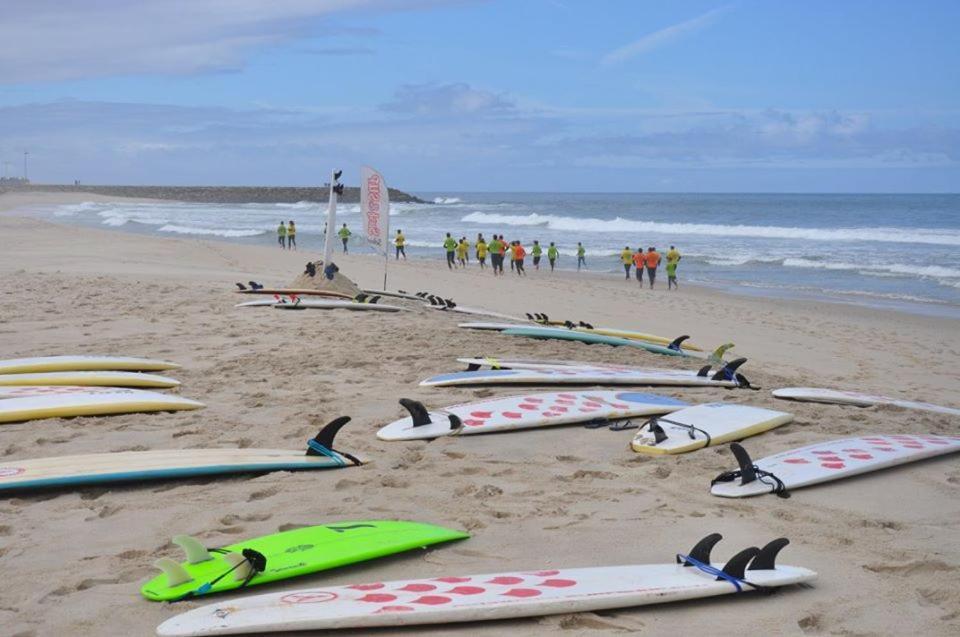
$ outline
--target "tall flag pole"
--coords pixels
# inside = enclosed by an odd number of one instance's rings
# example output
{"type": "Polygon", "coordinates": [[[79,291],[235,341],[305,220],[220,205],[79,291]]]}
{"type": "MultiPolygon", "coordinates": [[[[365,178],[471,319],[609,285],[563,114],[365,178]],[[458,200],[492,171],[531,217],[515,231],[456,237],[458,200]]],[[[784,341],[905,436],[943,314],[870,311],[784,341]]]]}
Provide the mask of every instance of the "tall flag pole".
{"type": "Polygon", "coordinates": [[[389,261],[389,199],[388,188],[382,175],[376,170],[368,166],[362,166],[361,171],[361,211],[364,233],[368,243],[372,246],[377,253],[384,255],[384,291],[387,284],[387,265],[389,261]]]}
{"type": "Polygon", "coordinates": [[[334,170],[330,182],[329,199],[325,232],[325,239],[323,257],[323,262],[325,271],[332,264],[331,255],[334,244],[332,238],[336,236],[336,207],[339,195],[343,192],[343,185],[338,182],[342,174],[342,170],[334,170]]]}

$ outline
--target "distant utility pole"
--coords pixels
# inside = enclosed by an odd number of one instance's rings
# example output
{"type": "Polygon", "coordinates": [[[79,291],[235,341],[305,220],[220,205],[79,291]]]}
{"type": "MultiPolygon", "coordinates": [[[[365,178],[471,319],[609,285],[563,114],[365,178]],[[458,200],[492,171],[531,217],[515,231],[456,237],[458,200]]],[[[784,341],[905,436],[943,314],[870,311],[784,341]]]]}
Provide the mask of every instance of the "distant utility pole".
{"type": "Polygon", "coordinates": [[[23,170],[23,175],[24,181],[26,181],[28,177],[27,166],[27,159],[29,154],[28,151],[24,151],[23,170]]]}

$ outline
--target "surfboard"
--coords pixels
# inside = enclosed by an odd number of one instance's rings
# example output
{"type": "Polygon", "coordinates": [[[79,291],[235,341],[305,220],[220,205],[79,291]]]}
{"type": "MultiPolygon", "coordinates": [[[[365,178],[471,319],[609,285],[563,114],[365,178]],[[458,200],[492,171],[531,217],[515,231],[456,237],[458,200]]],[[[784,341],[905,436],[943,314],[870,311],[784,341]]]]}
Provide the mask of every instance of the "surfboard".
{"type": "MultiPolygon", "coordinates": [[[[572,368],[613,369],[627,371],[636,371],[648,369],[629,366],[605,363],[575,361],[555,359],[527,359],[515,358],[481,357],[465,358],[457,358],[458,362],[465,363],[473,369],[487,368],[494,369],[537,369],[572,368]]],[[[683,370],[687,373],[693,374],[697,372],[683,370]]]]}
{"type": "Polygon", "coordinates": [[[337,431],[351,419],[344,417],[331,422],[310,441],[305,453],[292,450],[245,448],[177,449],[93,454],[18,460],[0,460],[0,492],[30,489],[82,486],[97,484],[182,478],[233,473],[258,473],[336,468],[359,465],[360,461],[351,455],[334,449],[332,443],[337,431]]]}
{"type": "Polygon", "coordinates": [[[60,385],[83,386],[138,387],[161,388],[169,388],[179,386],[180,382],[174,379],[159,375],[136,372],[110,371],[62,371],[56,372],[13,374],[0,374],[0,386],[43,386],[60,385]]]}
{"type": "Polygon", "coordinates": [[[257,289],[252,289],[234,290],[239,294],[256,295],[317,296],[337,297],[348,299],[355,298],[351,294],[327,290],[292,288],[261,288],[257,289]]]}
{"type": "Polygon", "coordinates": [[[386,291],[367,289],[363,289],[362,293],[372,296],[382,296],[417,301],[423,301],[425,297],[403,292],[405,291],[386,291]]]}
{"type": "Polygon", "coordinates": [[[953,415],[960,415],[960,409],[942,406],[924,402],[919,402],[857,392],[815,388],[792,387],[777,389],[772,392],[773,396],[782,399],[809,402],[849,405],[864,407],[879,405],[891,405],[906,409],[913,409],[953,415]]]}
{"type": "Polygon", "coordinates": [[[749,381],[737,370],[747,359],[736,359],[715,372],[710,373],[710,366],[706,366],[699,371],[649,368],[620,368],[560,366],[519,369],[478,369],[437,375],[421,381],[420,386],[501,385],[625,385],[674,386],[751,387],[749,381]]]}
{"type": "Polygon", "coordinates": [[[511,320],[519,322],[526,322],[524,318],[488,310],[458,305],[454,307],[433,305],[426,303],[424,307],[435,310],[459,313],[479,316],[483,316],[507,320],[511,320]]]}
{"type": "Polygon", "coordinates": [[[666,417],[654,417],[635,435],[630,448],[639,453],[654,455],[684,453],[755,435],[793,421],[794,416],[789,413],[744,405],[725,403],[707,403],[677,411],[666,417]]]}
{"type": "Polygon", "coordinates": [[[803,567],[775,564],[778,553],[790,541],[781,537],[760,548],[750,546],[723,563],[711,563],[710,552],[721,536],[714,533],[700,541],[688,555],[678,554],[674,563],[577,568],[557,568],[551,565],[541,570],[517,571],[321,587],[271,593],[224,601],[190,610],[161,623],[156,632],[161,637],[193,637],[202,635],[257,634],[276,632],[420,625],[481,621],[605,610],[765,590],[814,581],[818,574],[803,567]]]}
{"type": "Polygon", "coordinates": [[[158,560],[153,564],[163,572],[141,587],[141,595],[150,601],[174,601],[287,579],[455,540],[468,538],[470,534],[438,526],[407,521],[361,520],[305,527],[250,539],[215,549],[207,549],[200,540],[187,536],[175,536],[172,542],[184,550],[186,561],[178,563],[167,557],[158,560]]]}
{"type": "Polygon", "coordinates": [[[14,359],[0,361],[0,374],[38,373],[64,371],[162,371],[179,368],[177,363],[152,359],[120,356],[65,355],[14,359]]]}
{"type": "Polygon", "coordinates": [[[429,439],[445,436],[490,433],[595,421],[611,421],[639,416],[670,413],[687,406],[685,402],[664,396],[631,392],[605,391],[587,391],[583,392],[550,392],[519,395],[455,405],[437,410],[428,411],[421,403],[404,398],[399,402],[411,415],[390,423],[379,430],[376,437],[387,441],[429,439]]]}
{"type": "Polygon", "coordinates": [[[832,440],[779,453],[754,462],[742,446],[734,443],[731,447],[740,469],[722,474],[712,481],[711,494],[723,497],[736,498],[772,493],[783,495],[789,490],[850,477],[960,451],[960,436],[949,436],[930,434],[901,434],[893,435],[880,434],[832,440]]]}
{"type": "MultiPolygon", "coordinates": [[[[558,326],[564,326],[571,329],[604,335],[646,341],[652,343],[664,345],[670,345],[674,339],[637,331],[603,327],[596,327],[584,322],[562,321],[552,320],[545,314],[540,313],[536,314],[527,313],[528,319],[541,325],[558,326]]],[[[702,348],[686,341],[683,346],[688,350],[703,351],[702,348]]]]}
{"type": "Polygon", "coordinates": [[[458,324],[458,327],[466,329],[494,331],[501,331],[517,327],[521,327],[524,326],[517,323],[480,322],[468,322],[458,324]]]}
{"type": "Polygon", "coordinates": [[[344,309],[354,311],[398,312],[405,309],[397,306],[374,303],[363,303],[352,301],[309,299],[296,298],[289,300],[282,298],[276,299],[263,299],[236,304],[235,307],[272,307],[276,309],[294,310],[317,309],[331,310],[336,309],[344,309]]]}
{"type": "Polygon", "coordinates": [[[684,337],[679,337],[672,346],[665,346],[643,341],[604,335],[583,331],[551,327],[512,327],[508,329],[501,330],[501,334],[512,336],[519,336],[538,339],[553,339],[579,342],[589,344],[602,344],[638,348],[646,351],[663,355],[706,359],[717,361],[721,360],[724,352],[734,346],[731,344],[726,344],[718,348],[713,354],[706,356],[698,352],[687,352],[680,346],[684,337]]]}
{"type": "Polygon", "coordinates": [[[23,387],[0,387],[0,423],[18,422],[39,419],[84,416],[97,416],[130,413],[189,410],[205,407],[202,403],[173,395],[132,389],[68,386],[23,386],[23,387]]]}

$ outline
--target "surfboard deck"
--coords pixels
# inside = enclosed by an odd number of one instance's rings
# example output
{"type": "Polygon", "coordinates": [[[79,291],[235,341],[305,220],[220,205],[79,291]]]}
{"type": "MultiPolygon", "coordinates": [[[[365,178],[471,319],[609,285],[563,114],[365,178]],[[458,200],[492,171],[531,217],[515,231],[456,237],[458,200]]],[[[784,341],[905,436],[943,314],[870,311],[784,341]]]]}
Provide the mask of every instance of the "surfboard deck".
{"type": "MultiPolygon", "coordinates": [[[[151,601],[168,601],[215,593],[287,579],[445,542],[468,538],[470,534],[438,526],[414,522],[381,520],[360,520],[305,527],[250,539],[224,546],[215,552],[203,551],[193,556],[187,549],[187,561],[178,564],[183,573],[173,568],[156,576],[141,587],[141,595],[151,601]],[[244,585],[249,569],[238,573],[239,577],[221,575],[233,567],[225,554],[241,555],[246,548],[266,557],[264,569],[253,574],[244,585]],[[184,574],[189,579],[170,585],[171,577],[184,574]]],[[[173,539],[175,544],[189,547],[189,540],[179,536],[173,539]]]]}
{"type": "Polygon", "coordinates": [[[292,310],[313,309],[321,309],[325,310],[342,309],[354,311],[398,312],[405,309],[397,306],[375,303],[363,303],[351,301],[308,299],[285,300],[269,299],[264,299],[237,304],[233,307],[272,307],[276,309],[292,310]]]}
{"type": "Polygon", "coordinates": [[[4,360],[0,361],[0,374],[38,373],[64,371],[140,371],[144,372],[169,370],[179,368],[177,363],[166,361],[145,358],[117,356],[79,355],[62,355],[58,356],[35,357],[4,360]]]}
{"type": "Polygon", "coordinates": [[[445,436],[491,433],[602,420],[616,420],[639,416],[670,413],[687,406],[685,402],[664,396],[631,392],[605,391],[586,391],[582,392],[551,392],[524,394],[455,405],[436,410],[427,411],[418,403],[400,401],[412,415],[395,421],[378,430],[377,437],[387,441],[429,439],[445,436]]]}
{"type": "Polygon", "coordinates": [[[591,385],[595,384],[610,385],[715,387],[733,388],[743,386],[742,376],[735,373],[730,379],[718,378],[714,375],[698,375],[696,371],[663,369],[649,369],[583,368],[571,366],[530,369],[481,369],[436,375],[420,382],[420,386],[432,386],[436,387],[470,385],[591,385]]]}
{"type": "Polygon", "coordinates": [[[885,435],[873,435],[832,440],[782,452],[753,462],[744,451],[742,457],[747,467],[755,467],[766,474],[749,475],[745,482],[742,470],[723,474],[711,485],[711,494],[731,498],[747,497],[780,491],[777,480],[788,490],[841,479],[960,451],[960,436],[949,436],[930,434],[907,434],[885,435]]]}
{"type": "Polygon", "coordinates": [[[699,449],[749,437],[793,421],[793,414],[751,406],[727,403],[706,403],[674,412],[667,417],[651,419],[649,427],[641,427],[631,443],[631,448],[638,453],[654,455],[685,453],[699,449]]]}
{"type": "Polygon", "coordinates": [[[367,289],[363,289],[362,293],[372,296],[382,296],[423,302],[423,297],[401,291],[386,291],[367,289]]]}
{"type": "Polygon", "coordinates": [[[818,574],[806,568],[774,564],[777,550],[789,541],[778,539],[759,549],[751,546],[724,563],[711,564],[708,547],[704,561],[698,547],[719,534],[702,539],[690,554],[676,556],[680,563],[577,568],[558,568],[440,577],[313,588],[246,597],[193,609],[163,622],[156,631],[160,637],[192,637],[201,635],[258,634],[282,631],[366,628],[480,621],[604,610],[726,595],[751,589],[747,582],[770,589],[813,581],[818,574]],[[714,569],[729,569],[728,579],[718,578],[714,569]]]}
{"type": "Polygon", "coordinates": [[[204,408],[203,403],[173,395],[133,389],[72,386],[22,386],[18,387],[0,387],[0,423],[20,422],[37,419],[111,415],[129,413],[189,410],[204,408]]]}
{"type": "Polygon", "coordinates": [[[665,346],[643,341],[604,335],[583,331],[552,327],[512,327],[508,329],[501,330],[501,334],[539,339],[552,339],[579,342],[587,344],[602,344],[642,349],[649,352],[667,356],[704,358],[703,357],[680,349],[672,349],[665,346]]]}
{"type": "Polygon", "coordinates": [[[423,303],[424,307],[431,309],[478,316],[483,316],[515,321],[522,323],[528,322],[524,318],[484,309],[457,305],[452,307],[440,305],[435,305],[428,303],[423,303]]]}
{"type": "MultiPolygon", "coordinates": [[[[589,328],[577,327],[579,331],[634,340],[639,340],[662,345],[669,345],[674,339],[637,331],[614,328],[598,327],[589,328]]],[[[689,342],[685,341],[683,345],[684,349],[700,352],[702,352],[704,348],[689,342]]]]}
{"type": "Polygon", "coordinates": [[[954,415],[960,415],[960,409],[942,406],[930,403],[897,399],[889,397],[851,391],[800,387],[792,387],[773,390],[772,395],[777,398],[805,402],[814,402],[832,404],[851,405],[861,407],[866,407],[878,405],[891,405],[906,409],[912,409],[954,415]]]}
{"type": "Polygon", "coordinates": [[[135,387],[160,388],[170,388],[179,386],[180,382],[171,378],[155,374],[136,372],[112,371],[62,371],[52,372],[13,374],[0,374],[0,386],[46,386],[59,385],[82,386],[135,387]]]}
{"type": "Polygon", "coordinates": [[[336,432],[349,420],[340,418],[330,423],[308,444],[307,451],[250,448],[246,449],[178,449],[91,454],[18,460],[0,460],[0,492],[33,489],[80,486],[97,484],[181,478],[234,473],[263,473],[275,471],[291,471],[347,467],[360,464],[352,455],[334,450],[331,445],[336,432]]]}
{"type": "Polygon", "coordinates": [[[327,290],[290,288],[262,288],[256,289],[234,290],[237,294],[255,295],[320,296],[335,297],[347,299],[353,299],[353,295],[345,293],[327,290]]]}

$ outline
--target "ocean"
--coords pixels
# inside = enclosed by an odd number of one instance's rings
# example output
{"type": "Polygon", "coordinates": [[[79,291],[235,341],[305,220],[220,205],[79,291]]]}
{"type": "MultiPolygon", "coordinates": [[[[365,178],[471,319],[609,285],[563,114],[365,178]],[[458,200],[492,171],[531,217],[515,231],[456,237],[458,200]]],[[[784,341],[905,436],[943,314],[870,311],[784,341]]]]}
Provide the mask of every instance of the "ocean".
{"type": "MultiPolygon", "coordinates": [[[[663,254],[673,244],[684,254],[678,272],[680,280],[748,295],[821,300],[960,318],[960,195],[658,194],[472,193],[417,193],[432,204],[391,204],[391,236],[399,227],[407,237],[410,257],[443,260],[442,241],[446,232],[475,241],[477,234],[504,234],[508,240],[521,240],[528,248],[534,239],[546,246],[553,240],[561,250],[560,268],[574,269],[576,242],[585,244],[589,270],[623,275],[618,256],[623,247],[654,246],[663,254]]],[[[162,235],[218,239],[250,244],[276,245],[275,230],[280,220],[296,220],[300,249],[321,250],[326,204],[304,202],[291,204],[111,203],[91,203],[43,208],[33,212],[63,221],[162,235]]],[[[358,203],[338,205],[338,225],[345,221],[355,234],[353,250],[364,252],[358,203]]]]}

